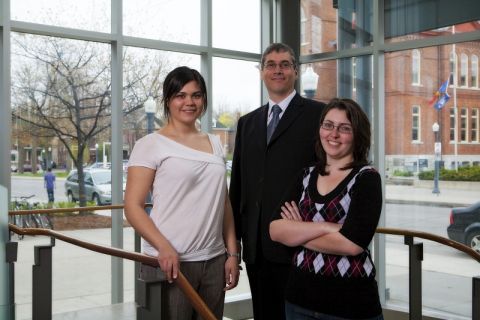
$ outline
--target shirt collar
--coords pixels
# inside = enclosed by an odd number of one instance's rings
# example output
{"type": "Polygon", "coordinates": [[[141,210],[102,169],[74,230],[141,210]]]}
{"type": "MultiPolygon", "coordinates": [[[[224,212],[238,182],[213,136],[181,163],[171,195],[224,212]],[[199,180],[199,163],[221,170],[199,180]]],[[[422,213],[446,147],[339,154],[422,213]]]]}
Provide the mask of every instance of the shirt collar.
{"type": "Polygon", "coordinates": [[[271,113],[271,110],[274,104],[278,105],[282,110],[283,111],[279,114],[283,114],[286,109],[295,95],[296,95],[296,90],[294,89],[285,99],[277,103],[276,103],[270,99],[269,100],[269,104],[268,115],[272,114],[271,113]]]}

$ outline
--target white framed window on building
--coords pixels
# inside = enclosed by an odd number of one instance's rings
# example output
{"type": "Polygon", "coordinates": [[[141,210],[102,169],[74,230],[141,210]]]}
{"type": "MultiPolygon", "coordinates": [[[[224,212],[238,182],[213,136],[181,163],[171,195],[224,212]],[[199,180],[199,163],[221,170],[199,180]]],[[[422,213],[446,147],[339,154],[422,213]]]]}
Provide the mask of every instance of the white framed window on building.
{"type": "Polygon", "coordinates": [[[456,71],[457,67],[456,62],[456,56],[455,52],[452,51],[450,54],[450,63],[449,61],[450,69],[450,77],[449,84],[453,86],[454,85],[456,85],[456,80],[457,76],[456,71]]]}
{"type": "Polygon", "coordinates": [[[460,78],[460,86],[467,86],[468,68],[468,58],[466,54],[462,52],[461,57],[460,78]]]}
{"type": "Polygon", "coordinates": [[[301,45],[307,45],[308,43],[306,40],[306,27],[307,19],[305,15],[305,12],[302,6],[300,9],[301,18],[300,21],[300,37],[301,45]]]}
{"type": "Polygon", "coordinates": [[[478,143],[479,141],[479,109],[477,108],[473,108],[471,111],[471,125],[470,123],[471,128],[470,133],[471,131],[470,137],[470,141],[474,143],[478,143]]]}
{"type": "Polygon", "coordinates": [[[471,87],[478,88],[478,56],[476,55],[472,55],[471,60],[471,66],[470,85],[471,87]]]}
{"type": "Polygon", "coordinates": [[[456,120],[455,112],[455,108],[450,108],[449,112],[450,114],[450,131],[449,138],[450,136],[450,141],[453,142],[455,141],[456,120]]]}
{"type": "Polygon", "coordinates": [[[412,106],[412,134],[412,142],[416,143],[421,141],[420,130],[421,123],[420,106],[416,105],[412,106]]]}
{"type": "Polygon", "coordinates": [[[414,49],[413,51],[412,49],[412,85],[420,85],[420,75],[421,59],[421,55],[419,50],[418,49],[414,49]]]}
{"type": "Polygon", "coordinates": [[[467,142],[468,140],[468,134],[467,136],[468,128],[468,110],[466,107],[462,107],[460,111],[460,141],[463,142],[467,142]]]}

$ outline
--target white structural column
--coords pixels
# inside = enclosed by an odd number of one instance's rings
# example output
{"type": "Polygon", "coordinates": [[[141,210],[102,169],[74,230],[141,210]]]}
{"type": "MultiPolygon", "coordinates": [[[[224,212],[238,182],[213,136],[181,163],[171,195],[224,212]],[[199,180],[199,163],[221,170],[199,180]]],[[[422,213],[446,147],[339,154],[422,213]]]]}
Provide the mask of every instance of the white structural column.
{"type": "Polygon", "coordinates": [[[0,304],[0,319],[13,319],[15,315],[11,288],[14,286],[11,267],[6,260],[6,246],[8,239],[8,209],[10,186],[10,164],[11,120],[10,88],[11,84],[10,71],[10,33],[11,29],[10,18],[10,0],[0,0],[0,113],[2,116],[0,118],[0,162],[3,166],[0,166],[0,265],[0,304]]]}
{"type": "MultiPolygon", "coordinates": [[[[111,167],[112,181],[112,204],[118,204],[123,203],[123,166],[122,162],[123,158],[123,93],[122,89],[123,69],[122,61],[123,49],[122,24],[122,0],[111,1],[112,25],[112,30],[113,40],[111,46],[112,55],[111,60],[112,94],[112,116],[111,121],[112,127],[111,131],[112,151],[111,167]]],[[[124,302],[124,286],[123,277],[124,263],[122,258],[111,257],[111,264],[112,273],[111,280],[111,300],[112,304],[124,302]]],[[[111,213],[112,223],[111,246],[117,248],[123,249],[123,211],[119,209],[114,209],[111,213]]]]}

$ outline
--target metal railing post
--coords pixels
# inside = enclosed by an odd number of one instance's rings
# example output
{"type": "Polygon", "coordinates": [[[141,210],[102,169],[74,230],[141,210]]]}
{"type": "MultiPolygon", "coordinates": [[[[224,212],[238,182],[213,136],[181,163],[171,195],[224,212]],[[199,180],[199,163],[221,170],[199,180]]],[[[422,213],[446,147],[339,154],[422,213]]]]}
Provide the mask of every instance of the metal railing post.
{"type": "Polygon", "coordinates": [[[137,314],[137,320],[159,320],[164,319],[162,312],[162,286],[161,281],[155,280],[150,281],[137,278],[136,296],[137,314]]]}
{"type": "Polygon", "coordinates": [[[54,245],[54,238],[51,238],[51,244],[49,245],[35,246],[34,251],[34,264],[32,268],[32,320],[52,320],[52,248],[54,245]]]}
{"type": "Polygon", "coordinates": [[[422,320],[422,271],[423,249],[423,243],[414,243],[414,238],[411,236],[405,236],[404,243],[409,246],[409,320],[422,320]]]}
{"type": "Polygon", "coordinates": [[[12,320],[16,319],[15,308],[15,264],[13,264],[17,261],[18,249],[18,243],[9,241],[5,245],[5,254],[6,262],[8,266],[7,275],[7,279],[6,283],[8,286],[7,291],[8,293],[6,299],[7,298],[5,309],[0,312],[0,316],[12,320]]]}
{"type": "Polygon", "coordinates": [[[472,319],[475,320],[480,320],[480,277],[477,276],[472,278],[472,319]]]}

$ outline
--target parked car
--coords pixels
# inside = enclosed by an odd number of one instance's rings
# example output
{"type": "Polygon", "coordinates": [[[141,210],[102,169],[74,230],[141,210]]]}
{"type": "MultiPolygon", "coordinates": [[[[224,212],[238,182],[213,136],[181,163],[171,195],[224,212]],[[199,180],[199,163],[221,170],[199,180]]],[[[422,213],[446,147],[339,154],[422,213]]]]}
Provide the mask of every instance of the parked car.
{"type": "Polygon", "coordinates": [[[480,253],[480,202],[477,202],[468,207],[464,207],[452,208],[450,216],[450,224],[447,228],[448,237],[451,239],[464,244],[470,247],[480,253]]]}
{"type": "MultiPolygon", "coordinates": [[[[98,205],[104,205],[111,204],[111,169],[84,169],[85,192],[87,201],[93,201],[98,205]]],[[[65,181],[65,191],[69,202],[76,202],[79,198],[79,192],[78,175],[77,170],[72,170],[67,177],[65,181]]],[[[123,192],[125,189],[125,174],[123,180],[123,192]]]]}

